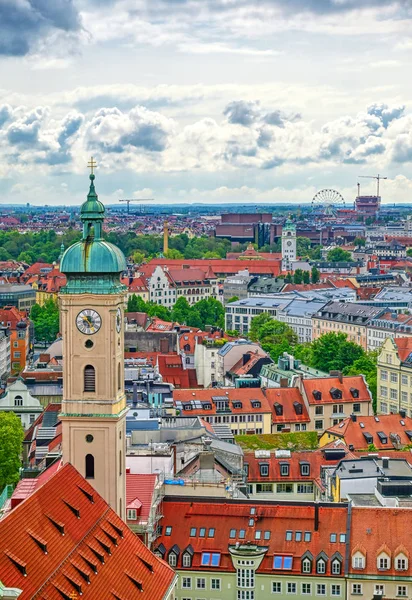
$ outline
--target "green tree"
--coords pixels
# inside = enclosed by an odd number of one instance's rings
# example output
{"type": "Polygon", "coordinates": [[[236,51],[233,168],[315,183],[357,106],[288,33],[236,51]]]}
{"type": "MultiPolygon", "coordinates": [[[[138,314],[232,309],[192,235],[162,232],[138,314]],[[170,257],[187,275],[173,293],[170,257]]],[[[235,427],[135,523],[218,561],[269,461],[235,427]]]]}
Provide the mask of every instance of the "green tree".
{"type": "Polygon", "coordinates": [[[127,307],[127,312],[147,312],[147,304],[141,297],[136,295],[137,294],[133,294],[128,298],[127,307]]]}
{"type": "Polygon", "coordinates": [[[312,342],[312,351],[311,366],[326,372],[333,370],[338,370],[342,371],[345,367],[352,365],[355,361],[365,354],[363,349],[358,345],[347,340],[346,334],[340,332],[338,333],[333,332],[322,335],[312,342]]]}
{"type": "Polygon", "coordinates": [[[224,317],[225,311],[223,306],[221,302],[211,297],[210,298],[201,300],[194,305],[192,309],[199,313],[201,320],[201,327],[203,328],[207,325],[212,325],[217,327],[224,328],[224,317]]]}
{"type": "Polygon", "coordinates": [[[412,248],[409,248],[406,253],[408,255],[406,256],[412,257],[412,248]]]}
{"type": "Polygon", "coordinates": [[[171,317],[171,313],[169,309],[162,305],[151,302],[146,304],[147,310],[148,315],[152,317],[155,316],[165,321],[172,321],[171,317]]]}
{"type": "Polygon", "coordinates": [[[257,339],[263,346],[266,344],[275,345],[283,342],[287,342],[291,348],[298,340],[297,333],[288,325],[273,318],[271,321],[265,323],[258,328],[257,333],[257,339]]]}
{"type": "Polygon", "coordinates": [[[172,320],[177,322],[181,324],[188,324],[191,311],[191,307],[185,297],[181,296],[177,300],[175,304],[172,309],[171,316],[172,320]]]}
{"type": "Polygon", "coordinates": [[[289,272],[288,272],[284,279],[285,283],[292,283],[292,274],[289,272]]]}
{"type": "Polygon", "coordinates": [[[227,336],[234,337],[235,337],[239,336],[239,331],[235,330],[228,330],[225,332],[227,336]]]}
{"type": "Polygon", "coordinates": [[[136,250],[131,256],[132,259],[135,264],[141,264],[144,260],[145,258],[145,254],[143,252],[136,250]]]}
{"type": "Polygon", "coordinates": [[[20,419],[12,412],[0,412],[0,491],[7,485],[15,485],[19,480],[19,470],[21,466],[21,457],[24,434],[20,419]]]}
{"type": "Polygon", "coordinates": [[[320,273],[318,269],[314,266],[313,266],[311,270],[311,279],[312,283],[318,283],[320,279],[320,273]]]}
{"type": "Polygon", "coordinates": [[[195,307],[197,305],[193,305],[195,306],[191,308],[191,310],[187,320],[187,325],[194,328],[203,329],[205,324],[204,323],[199,312],[195,307]]]}
{"type": "Polygon", "coordinates": [[[356,237],[358,238],[355,238],[353,244],[354,242],[355,247],[365,247],[366,243],[366,242],[365,238],[360,237],[356,237]]]}
{"type": "Polygon", "coordinates": [[[31,310],[30,317],[33,322],[35,337],[37,341],[51,342],[55,340],[60,330],[59,313],[57,302],[52,297],[45,302],[43,306],[34,305],[31,310]]]}
{"type": "Polygon", "coordinates": [[[172,248],[171,248],[166,252],[165,253],[165,258],[170,259],[182,259],[185,257],[184,256],[179,250],[172,248]]]}
{"type": "Polygon", "coordinates": [[[301,284],[303,280],[303,273],[302,269],[296,269],[294,273],[294,277],[293,277],[295,285],[296,284],[301,284]]]}
{"type": "Polygon", "coordinates": [[[273,318],[268,312],[263,312],[256,316],[252,318],[250,324],[249,333],[248,338],[253,341],[258,341],[258,333],[260,328],[267,323],[271,322],[273,318]]]}
{"type": "Polygon", "coordinates": [[[302,275],[303,283],[305,284],[309,284],[310,282],[310,275],[309,271],[303,271],[303,277],[302,275]]]}
{"type": "Polygon", "coordinates": [[[234,302],[239,300],[239,297],[238,296],[235,296],[231,297],[231,298],[227,300],[226,304],[234,302]]]}
{"type": "Polygon", "coordinates": [[[342,249],[343,248],[337,247],[329,251],[327,257],[328,261],[333,262],[351,262],[352,260],[351,253],[342,249]]]}
{"type": "Polygon", "coordinates": [[[306,257],[310,257],[311,251],[311,241],[309,238],[303,237],[297,237],[296,242],[296,246],[297,256],[304,258],[306,257]]]}
{"type": "Polygon", "coordinates": [[[377,359],[378,351],[365,353],[357,359],[349,366],[346,367],[343,371],[345,375],[364,375],[372,396],[372,402],[374,411],[376,414],[377,406],[377,359]]]}

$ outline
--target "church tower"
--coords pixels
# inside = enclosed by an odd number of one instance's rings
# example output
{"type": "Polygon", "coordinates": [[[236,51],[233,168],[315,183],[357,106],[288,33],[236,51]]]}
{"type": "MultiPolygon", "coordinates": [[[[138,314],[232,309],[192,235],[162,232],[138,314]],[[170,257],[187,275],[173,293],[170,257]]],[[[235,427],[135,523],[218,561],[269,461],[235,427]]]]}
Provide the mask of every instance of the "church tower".
{"type": "Polygon", "coordinates": [[[282,229],[282,271],[287,272],[291,271],[293,267],[293,263],[296,259],[296,227],[289,217],[285,223],[282,229]]]}
{"type": "Polygon", "coordinates": [[[63,395],[61,419],[62,425],[63,462],[70,462],[97,490],[121,518],[125,519],[125,421],[127,409],[124,387],[124,348],[123,319],[126,288],[120,282],[120,274],[126,270],[126,262],[123,254],[117,247],[105,241],[101,235],[105,210],[94,189],[93,159],[91,163],[90,188],[86,202],[81,206],[80,217],[84,227],[82,239],[68,248],[61,259],[60,269],[67,277],[67,285],[60,291],[61,326],[63,341],[63,395]]]}

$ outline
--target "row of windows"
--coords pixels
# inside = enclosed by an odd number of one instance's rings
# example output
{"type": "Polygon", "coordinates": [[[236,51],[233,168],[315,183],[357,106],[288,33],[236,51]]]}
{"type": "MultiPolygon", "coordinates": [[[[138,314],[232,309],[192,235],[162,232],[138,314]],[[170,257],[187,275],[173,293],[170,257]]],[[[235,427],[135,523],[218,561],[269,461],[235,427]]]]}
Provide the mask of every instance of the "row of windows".
{"type": "MultiPolygon", "coordinates": [[[[286,582],[285,586],[285,590],[287,594],[297,594],[298,586],[295,582],[286,582]]],[[[342,592],[342,588],[341,584],[330,584],[330,594],[333,596],[341,596],[342,592]]],[[[312,583],[301,583],[300,589],[300,593],[304,595],[312,594],[312,583]]],[[[322,596],[326,595],[327,591],[327,584],[321,583],[316,585],[316,595],[322,596]]],[[[272,582],[272,593],[282,593],[282,582],[272,582]]]]}
{"type": "MultiPolygon", "coordinates": [[[[389,570],[391,567],[391,558],[384,554],[377,557],[377,566],[378,570],[389,570]]],[[[408,568],[408,559],[403,555],[399,555],[401,556],[396,557],[394,561],[395,570],[400,571],[406,571],[408,568]]],[[[361,553],[355,554],[352,558],[352,565],[353,569],[357,569],[362,570],[365,568],[365,558],[361,553]]]]}
{"type": "MultiPolygon", "coordinates": [[[[263,422],[263,415],[255,414],[250,414],[248,415],[234,415],[212,416],[206,416],[202,417],[210,423],[212,424],[223,423],[234,423],[257,422],[263,422]]],[[[185,410],[192,410],[192,405],[184,405],[183,408],[185,410]]],[[[202,408],[205,409],[204,405],[202,408]]]]}
{"type": "MultiPolygon", "coordinates": [[[[221,590],[221,579],[217,578],[210,578],[210,590],[221,590]]],[[[192,577],[182,577],[181,582],[181,589],[192,589],[192,577]]],[[[204,590],[208,588],[206,588],[206,579],[199,577],[194,581],[195,589],[200,589],[204,590]]]]}
{"type": "MultiPolygon", "coordinates": [[[[248,486],[248,492],[253,495],[253,485],[255,485],[255,494],[264,494],[273,493],[274,489],[274,484],[270,483],[261,483],[253,484],[249,483],[248,486]]],[[[276,485],[276,494],[293,494],[294,490],[295,484],[291,483],[280,483],[276,485]]],[[[301,494],[312,494],[314,489],[313,484],[309,483],[305,483],[301,484],[296,484],[296,493],[301,494]]]]}

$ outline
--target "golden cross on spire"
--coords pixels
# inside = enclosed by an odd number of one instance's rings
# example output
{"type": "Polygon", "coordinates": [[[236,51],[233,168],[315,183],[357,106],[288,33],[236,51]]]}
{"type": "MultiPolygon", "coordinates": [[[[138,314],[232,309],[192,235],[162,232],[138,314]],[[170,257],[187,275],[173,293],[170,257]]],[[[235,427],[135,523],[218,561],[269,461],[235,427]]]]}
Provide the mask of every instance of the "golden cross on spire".
{"type": "Polygon", "coordinates": [[[87,166],[91,169],[91,174],[95,173],[94,172],[94,169],[97,165],[96,160],[95,162],[92,156],[87,166]]]}

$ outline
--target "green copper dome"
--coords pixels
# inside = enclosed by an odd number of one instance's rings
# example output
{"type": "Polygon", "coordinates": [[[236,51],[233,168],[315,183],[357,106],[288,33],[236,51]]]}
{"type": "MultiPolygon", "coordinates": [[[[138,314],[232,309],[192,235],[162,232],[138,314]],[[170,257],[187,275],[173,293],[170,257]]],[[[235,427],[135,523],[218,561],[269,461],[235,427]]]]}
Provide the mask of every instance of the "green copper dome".
{"type": "Polygon", "coordinates": [[[94,185],[95,175],[90,174],[90,189],[85,203],[81,206],[80,217],[83,224],[83,236],[81,240],[71,246],[64,252],[60,264],[60,271],[67,275],[68,283],[61,293],[117,293],[125,288],[120,282],[120,274],[127,269],[125,257],[118,247],[104,240],[102,236],[102,228],[105,210],[104,206],[98,199],[94,185]]]}

